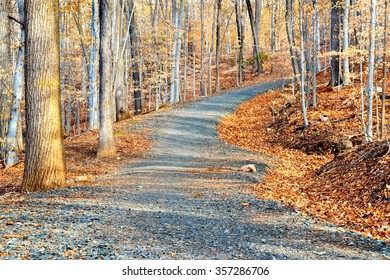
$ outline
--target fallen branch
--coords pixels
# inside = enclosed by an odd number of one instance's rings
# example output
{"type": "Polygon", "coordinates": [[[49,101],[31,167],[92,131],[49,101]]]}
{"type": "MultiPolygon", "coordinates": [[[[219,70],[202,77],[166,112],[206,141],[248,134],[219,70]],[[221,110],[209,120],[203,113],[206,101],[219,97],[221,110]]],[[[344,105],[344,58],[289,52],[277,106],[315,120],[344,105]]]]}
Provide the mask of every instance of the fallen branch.
{"type": "Polygon", "coordinates": [[[351,119],[357,116],[355,115],[357,114],[353,114],[344,118],[337,119],[330,121],[333,123],[339,122],[351,119]]]}

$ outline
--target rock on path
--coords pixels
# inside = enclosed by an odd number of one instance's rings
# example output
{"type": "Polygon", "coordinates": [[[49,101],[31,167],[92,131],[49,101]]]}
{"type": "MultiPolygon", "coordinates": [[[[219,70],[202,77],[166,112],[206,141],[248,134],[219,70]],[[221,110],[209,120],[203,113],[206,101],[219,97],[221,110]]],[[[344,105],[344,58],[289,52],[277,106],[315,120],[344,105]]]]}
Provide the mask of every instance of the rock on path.
{"type": "Polygon", "coordinates": [[[218,119],[229,113],[241,103],[262,92],[280,86],[282,82],[274,82],[235,90],[196,101],[166,112],[146,117],[139,125],[153,128],[153,148],[143,159],[132,161],[124,169],[104,179],[112,181],[114,186],[95,188],[82,187],[27,195],[24,204],[0,204],[0,258],[10,259],[21,258],[44,259],[79,258],[90,259],[333,259],[387,259],[390,255],[390,249],[382,242],[369,239],[330,224],[322,223],[301,215],[277,202],[255,199],[251,184],[259,181],[266,165],[267,157],[231,146],[219,140],[215,126],[218,119]],[[240,172],[239,168],[246,164],[254,164],[259,172],[255,173],[240,172]]]}

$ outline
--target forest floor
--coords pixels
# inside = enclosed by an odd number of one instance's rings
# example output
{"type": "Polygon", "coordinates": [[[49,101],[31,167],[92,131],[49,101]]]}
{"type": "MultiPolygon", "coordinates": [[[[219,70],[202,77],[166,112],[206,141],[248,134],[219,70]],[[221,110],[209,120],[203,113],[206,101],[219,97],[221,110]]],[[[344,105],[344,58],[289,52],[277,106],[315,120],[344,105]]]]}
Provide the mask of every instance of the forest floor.
{"type": "MultiPolygon", "coordinates": [[[[67,167],[67,186],[94,185],[101,185],[105,182],[98,182],[96,179],[97,175],[111,173],[118,169],[131,159],[136,159],[142,156],[150,147],[147,137],[153,129],[135,131],[123,129],[127,127],[143,121],[144,115],[139,115],[114,124],[114,134],[117,152],[116,158],[102,159],[96,158],[98,143],[98,130],[84,132],[79,135],[70,136],[65,139],[65,152],[67,167]]],[[[277,53],[273,58],[265,62],[264,69],[265,72],[259,76],[253,75],[249,70],[245,71],[245,80],[241,86],[260,83],[269,82],[287,77],[289,69],[285,64],[286,55],[282,53],[277,53]]],[[[8,169],[4,169],[1,161],[0,164],[0,196],[6,193],[14,192],[18,193],[21,191],[20,186],[22,178],[24,165],[24,154],[21,154],[21,161],[16,165],[8,169]]],[[[222,57],[221,66],[221,90],[225,90],[234,89],[237,84],[236,80],[235,65],[229,58],[222,57]]],[[[173,108],[168,105],[161,108],[158,112],[153,111],[147,114],[155,114],[173,108]]],[[[193,97],[188,93],[188,101],[192,101],[193,97]]],[[[188,92],[192,92],[191,84],[189,84],[188,92]]],[[[86,112],[81,112],[84,117],[86,112]]],[[[82,128],[86,125],[81,124],[82,128]]]]}
{"type": "MultiPolygon", "coordinates": [[[[235,113],[221,120],[218,127],[221,138],[229,143],[254,151],[263,153],[277,159],[274,163],[274,168],[268,170],[263,182],[256,187],[259,198],[281,201],[308,215],[361,232],[367,236],[390,241],[390,146],[389,137],[382,141],[377,140],[373,143],[365,144],[362,132],[360,87],[359,83],[337,89],[327,88],[328,77],[321,75],[319,77],[321,84],[318,91],[318,107],[308,109],[309,128],[302,129],[303,120],[299,93],[294,96],[291,87],[273,91],[256,97],[240,106],[235,113]]],[[[386,120],[390,119],[390,102],[387,100],[387,113],[386,120]]],[[[374,122],[374,131],[377,132],[379,123],[375,117],[374,122]]]]}
{"type": "Polygon", "coordinates": [[[128,160],[122,167],[95,178],[101,185],[92,187],[88,186],[72,187],[66,189],[33,193],[8,193],[1,197],[0,204],[0,223],[2,227],[0,238],[0,259],[7,259],[386,259],[390,258],[390,247],[384,242],[372,239],[329,223],[322,222],[297,212],[290,205],[271,200],[256,199],[254,184],[260,182],[268,164],[274,162],[271,157],[232,146],[219,139],[216,125],[219,119],[229,114],[241,103],[261,93],[283,85],[281,81],[255,85],[201,99],[158,114],[144,115],[141,121],[122,127],[121,134],[149,131],[148,139],[151,146],[140,158],[128,160]],[[254,163],[257,173],[241,171],[241,166],[254,163]]]}
{"type": "MultiPolygon", "coordinates": [[[[390,259],[390,248],[384,243],[371,238],[377,238],[388,241],[388,213],[387,192],[382,183],[388,178],[388,156],[380,142],[369,147],[361,146],[348,153],[337,151],[341,139],[351,135],[356,145],[361,139],[359,134],[349,130],[352,126],[360,127],[349,111],[330,111],[332,106],[356,108],[356,100],[350,98],[347,91],[319,93],[319,112],[309,111],[309,118],[315,125],[303,131],[294,131],[301,125],[297,98],[291,102],[291,94],[288,89],[271,91],[267,94],[257,96],[241,106],[234,115],[225,117],[218,126],[221,138],[229,143],[252,150],[256,153],[232,147],[219,140],[215,125],[219,118],[231,113],[238,104],[284,82],[268,83],[289,75],[282,55],[266,65],[267,74],[259,77],[249,77],[245,85],[252,83],[257,85],[231,90],[225,94],[213,96],[173,108],[166,108],[114,124],[117,157],[103,160],[96,158],[98,134],[92,131],[65,139],[69,189],[32,194],[21,193],[19,186],[23,170],[23,162],[7,170],[0,170],[0,224],[3,228],[0,237],[0,259],[130,259],[135,258],[162,259],[390,259]],[[240,167],[249,163],[255,164],[258,170],[255,174],[240,171],[240,167]],[[345,161],[357,161],[356,169],[345,170],[345,161]],[[270,107],[272,103],[274,112],[282,111],[272,118],[270,107]],[[365,187],[348,188],[353,182],[365,187]],[[320,98],[331,94],[330,102],[320,98]],[[326,114],[329,121],[317,121],[326,114]],[[334,188],[333,181],[340,182],[341,186],[334,188]],[[319,168],[324,175],[314,175],[319,168]],[[338,155],[332,162],[334,149],[338,155]],[[265,181],[260,182],[266,169],[265,181]],[[353,231],[362,231],[365,237],[353,231]],[[338,124],[345,124],[340,128],[336,129],[338,124]],[[323,140],[320,135],[330,137],[323,140]]],[[[235,78],[227,64],[223,64],[222,88],[229,89],[235,85],[235,78]]]]}

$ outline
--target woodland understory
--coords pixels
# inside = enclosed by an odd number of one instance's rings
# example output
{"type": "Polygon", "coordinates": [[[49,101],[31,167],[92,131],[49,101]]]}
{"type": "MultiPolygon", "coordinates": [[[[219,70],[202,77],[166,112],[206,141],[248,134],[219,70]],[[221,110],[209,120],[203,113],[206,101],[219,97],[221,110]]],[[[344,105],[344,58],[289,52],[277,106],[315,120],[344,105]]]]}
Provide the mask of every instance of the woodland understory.
{"type": "Polygon", "coordinates": [[[104,1],[90,0],[46,1],[40,0],[0,0],[0,181],[1,204],[20,200],[28,192],[79,186],[98,186],[107,185],[101,175],[114,173],[129,161],[139,158],[150,150],[152,129],[132,130],[132,124],[143,121],[143,114],[155,114],[189,101],[250,84],[283,79],[286,87],[263,94],[241,105],[234,114],[223,118],[218,125],[221,139],[231,144],[271,156],[268,172],[256,188],[259,198],[281,201],[297,211],[361,232],[370,237],[390,241],[390,157],[388,71],[388,29],[389,9],[388,0],[379,3],[375,0],[199,0],[158,1],[142,0],[104,1]],[[55,11],[45,15],[42,11],[55,11]]]}

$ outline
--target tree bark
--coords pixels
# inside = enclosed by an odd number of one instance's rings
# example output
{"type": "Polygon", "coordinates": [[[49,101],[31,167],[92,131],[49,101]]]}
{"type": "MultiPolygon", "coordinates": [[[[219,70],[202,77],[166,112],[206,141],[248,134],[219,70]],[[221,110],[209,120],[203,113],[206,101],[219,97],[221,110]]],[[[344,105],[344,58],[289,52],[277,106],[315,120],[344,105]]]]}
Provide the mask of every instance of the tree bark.
{"type": "Polygon", "coordinates": [[[141,113],[143,108],[142,107],[142,94],[140,86],[140,73],[139,56],[139,52],[138,50],[140,43],[134,12],[135,8],[134,0],[129,0],[130,34],[131,55],[132,65],[132,78],[133,82],[134,100],[134,114],[137,115],[141,113]]]}
{"type": "MultiPolygon", "coordinates": [[[[10,119],[8,125],[7,137],[6,142],[6,152],[5,167],[7,168],[12,166],[19,162],[19,153],[22,148],[23,140],[17,139],[21,134],[21,107],[23,95],[23,82],[24,54],[24,40],[25,36],[24,25],[20,25],[18,22],[17,27],[20,31],[20,41],[18,47],[17,59],[16,64],[15,70],[13,78],[13,86],[12,105],[10,119]]],[[[22,0],[18,0],[17,3],[18,9],[20,16],[20,21],[24,24],[24,4],[22,0]]]]}
{"type": "Polygon", "coordinates": [[[294,27],[294,4],[295,0],[286,0],[286,11],[285,15],[286,23],[286,29],[289,46],[289,48],[291,59],[292,71],[295,79],[300,72],[299,64],[298,59],[298,55],[296,51],[295,34],[293,27],[294,27]]]}
{"type": "Polygon", "coordinates": [[[90,59],[88,67],[88,78],[89,82],[88,89],[88,129],[90,130],[99,128],[98,127],[99,120],[98,115],[98,101],[97,78],[98,56],[98,46],[99,40],[98,25],[99,18],[98,17],[99,13],[98,8],[98,0],[92,0],[92,5],[91,28],[91,34],[92,40],[90,48],[90,59]]]}
{"type": "Polygon", "coordinates": [[[253,15],[253,11],[250,0],[246,0],[247,8],[250,22],[253,40],[254,44],[255,52],[254,60],[256,61],[256,70],[259,75],[262,71],[263,73],[263,67],[262,62],[260,58],[260,52],[258,38],[258,34],[256,34],[255,20],[253,15]]]}
{"type": "Polygon", "coordinates": [[[176,15],[175,16],[175,30],[174,43],[173,47],[174,55],[172,69],[172,81],[170,95],[170,104],[177,104],[180,100],[180,94],[181,90],[180,83],[180,77],[179,73],[180,69],[180,53],[182,36],[181,32],[182,23],[184,15],[184,9],[185,0],[181,0],[180,11],[176,8],[175,11],[176,15]]]}
{"type": "Polygon", "coordinates": [[[304,42],[303,17],[303,1],[305,0],[300,0],[300,14],[299,18],[300,32],[300,70],[301,74],[300,79],[301,102],[302,107],[303,119],[305,128],[309,125],[307,117],[307,109],[305,99],[305,81],[304,70],[305,72],[304,65],[304,60],[305,62],[304,53],[304,47],[303,40],[304,42]]]}
{"type": "Polygon", "coordinates": [[[244,31],[241,14],[241,0],[235,0],[235,6],[236,20],[237,36],[239,47],[238,62],[237,67],[238,65],[238,84],[241,84],[243,81],[243,59],[244,39],[244,31]]]}
{"type": "Polygon", "coordinates": [[[376,0],[370,0],[370,10],[371,14],[370,25],[370,39],[368,61],[368,74],[367,78],[368,82],[367,87],[367,129],[365,137],[366,141],[369,142],[373,141],[373,98],[375,90],[374,89],[374,74],[375,60],[376,26],[376,0]]]}
{"type": "Polygon", "coordinates": [[[58,1],[32,0],[25,0],[26,16],[26,41],[25,46],[26,50],[25,71],[26,99],[26,123],[27,129],[26,144],[26,157],[22,185],[22,189],[32,191],[65,187],[65,164],[63,138],[61,120],[60,72],[59,23],[59,10],[58,1]]]}
{"type": "Polygon", "coordinates": [[[387,51],[388,41],[387,43],[388,35],[388,7],[389,5],[388,0],[385,0],[385,16],[384,29],[384,33],[383,38],[384,36],[383,56],[382,69],[383,73],[382,94],[381,118],[380,137],[382,139],[384,139],[386,135],[386,129],[385,108],[386,97],[387,85],[387,75],[388,71],[387,62],[387,51]]]}
{"type": "Polygon", "coordinates": [[[337,86],[341,84],[340,61],[340,24],[341,8],[340,4],[338,0],[331,0],[331,32],[330,51],[333,52],[331,57],[330,78],[330,86],[337,86]]]}
{"type": "MultiPolygon", "coordinates": [[[[204,0],[200,0],[200,7],[201,27],[201,45],[200,62],[201,66],[200,71],[200,91],[202,96],[206,96],[207,94],[207,90],[204,78],[204,72],[205,68],[204,64],[205,50],[205,43],[204,18],[204,0]]],[[[195,65],[194,68],[195,70],[195,65]]]]}
{"type": "Polygon", "coordinates": [[[219,80],[220,72],[219,66],[220,62],[220,51],[221,37],[220,33],[221,25],[221,12],[222,0],[217,0],[217,10],[216,29],[216,76],[216,80],[215,91],[218,93],[220,90],[220,78],[219,80]]]}
{"type": "Polygon", "coordinates": [[[343,66],[343,85],[347,85],[351,84],[350,74],[349,63],[349,57],[348,53],[349,45],[349,14],[350,0],[344,0],[344,6],[343,27],[343,39],[342,50],[344,55],[343,66]]]}
{"type": "Polygon", "coordinates": [[[8,18],[8,14],[10,11],[10,0],[0,0],[0,160],[4,159],[5,155],[6,138],[9,118],[11,109],[11,100],[12,96],[11,87],[11,76],[10,74],[12,65],[11,64],[10,29],[10,23],[8,18]]]}
{"type": "Polygon", "coordinates": [[[100,47],[99,51],[100,57],[99,62],[100,75],[99,96],[99,117],[100,121],[99,126],[99,145],[97,155],[99,157],[110,157],[115,155],[115,146],[113,134],[112,109],[113,100],[112,89],[112,60],[113,56],[112,47],[112,31],[111,18],[112,0],[100,0],[99,6],[100,32],[100,47]]]}

